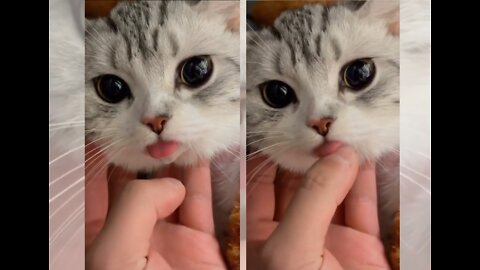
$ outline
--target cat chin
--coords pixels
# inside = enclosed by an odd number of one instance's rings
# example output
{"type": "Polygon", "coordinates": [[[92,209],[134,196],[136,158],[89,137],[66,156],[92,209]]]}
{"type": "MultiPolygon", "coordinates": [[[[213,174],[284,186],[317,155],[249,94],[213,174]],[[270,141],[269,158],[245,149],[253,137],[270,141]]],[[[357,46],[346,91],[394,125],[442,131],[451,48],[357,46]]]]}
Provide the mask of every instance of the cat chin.
{"type": "MultiPolygon", "coordinates": [[[[187,149],[187,151],[181,154],[174,162],[175,165],[183,167],[191,166],[198,162],[198,161],[202,158],[197,155],[192,152],[194,151],[188,151],[187,149]]],[[[209,159],[209,157],[205,157],[205,159],[209,159]]]]}
{"type": "Polygon", "coordinates": [[[144,154],[136,156],[131,156],[127,158],[116,158],[111,160],[111,163],[116,164],[114,165],[120,166],[128,170],[133,172],[142,171],[152,171],[171,164],[175,161],[175,157],[158,160],[152,158],[144,154]]]}
{"type": "MultiPolygon", "coordinates": [[[[272,158],[280,167],[291,172],[296,173],[306,173],[308,170],[319,158],[306,153],[304,153],[297,151],[291,151],[284,154],[279,157],[272,158]]],[[[359,159],[359,163],[362,164],[367,161],[376,161],[387,153],[389,153],[389,149],[394,149],[398,148],[393,146],[386,148],[367,149],[364,147],[358,146],[354,147],[357,151],[359,159]]],[[[264,152],[271,158],[273,153],[269,153],[268,151],[264,152]]]]}
{"type": "MultiPolygon", "coordinates": [[[[272,159],[282,168],[291,172],[298,173],[305,173],[319,158],[304,153],[300,153],[296,151],[291,151],[278,157],[272,159]]],[[[264,153],[271,157],[273,156],[268,153],[264,153]]]]}
{"type": "MultiPolygon", "coordinates": [[[[128,170],[133,172],[145,170],[148,171],[152,171],[171,164],[174,164],[181,167],[185,167],[193,165],[197,163],[202,157],[190,150],[186,150],[175,154],[170,157],[161,159],[154,159],[149,156],[145,154],[132,155],[128,155],[128,158],[120,157],[122,158],[117,157],[109,161],[118,166],[120,166],[128,170]]],[[[211,158],[205,155],[204,159],[208,159],[211,158]]]]}

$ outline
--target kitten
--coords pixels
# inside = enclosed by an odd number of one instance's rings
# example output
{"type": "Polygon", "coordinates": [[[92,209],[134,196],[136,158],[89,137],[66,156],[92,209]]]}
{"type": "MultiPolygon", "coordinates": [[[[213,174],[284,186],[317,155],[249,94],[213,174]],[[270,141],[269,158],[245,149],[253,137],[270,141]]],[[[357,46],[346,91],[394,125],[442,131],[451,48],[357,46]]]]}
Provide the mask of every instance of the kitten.
{"type": "Polygon", "coordinates": [[[113,9],[108,17],[86,21],[85,52],[85,127],[87,140],[100,145],[109,162],[133,171],[152,171],[169,164],[189,166],[201,159],[212,159],[214,173],[213,188],[217,230],[228,220],[228,214],[239,188],[239,171],[238,158],[229,157],[229,162],[215,162],[215,158],[221,154],[235,151],[240,139],[239,33],[232,23],[239,19],[239,2],[177,1],[127,1],[120,3],[113,9]]]}
{"type": "Polygon", "coordinates": [[[399,209],[398,168],[399,118],[399,37],[391,31],[394,20],[398,21],[398,1],[344,1],[338,5],[326,6],[319,4],[307,5],[299,9],[286,11],[277,18],[272,27],[249,33],[247,48],[247,124],[248,144],[267,156],[281,167],[293,172],[304,173],[317,159],[318,154],[331,152],[342,143],[354,147],[363,161],[368,160],[379,161],[378,170],[379,203],[383,238],[387,236],[395,211],[399,209]],[[389,158],[389,167],[384,163],[383,158],[389,158]],[[394,153],[393,159],[388,153],[394,153]]]}

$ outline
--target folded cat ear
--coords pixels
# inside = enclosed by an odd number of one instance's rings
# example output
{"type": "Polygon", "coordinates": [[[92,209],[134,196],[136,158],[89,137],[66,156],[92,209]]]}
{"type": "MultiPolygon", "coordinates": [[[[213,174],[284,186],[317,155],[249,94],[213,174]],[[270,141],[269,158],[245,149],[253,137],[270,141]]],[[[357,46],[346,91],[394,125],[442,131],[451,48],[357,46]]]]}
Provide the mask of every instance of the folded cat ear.
{"type": "Polygon", "coordinates": [[[224,18],[227,29],[233,32],[238,32],[240,27],[240,1],[210,1],[204,0],[198,2],[194,7],[201,12],[205,12],[214,16],[221,16],[224,18]]]}
{"type": "Polygon", "coordinates": [[[339,3],[344,5],[360,14],[360,16],[375,19],[385,20],[390,33],[394,35],[399,35],[399,0],[340,0],[339,3]]]}

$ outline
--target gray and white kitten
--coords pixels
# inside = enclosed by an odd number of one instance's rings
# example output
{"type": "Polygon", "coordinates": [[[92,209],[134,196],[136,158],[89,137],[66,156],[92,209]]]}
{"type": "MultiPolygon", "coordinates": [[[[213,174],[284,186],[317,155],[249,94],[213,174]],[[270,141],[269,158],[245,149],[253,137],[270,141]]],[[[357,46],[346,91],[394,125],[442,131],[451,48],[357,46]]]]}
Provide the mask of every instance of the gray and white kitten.
{"type": "MultiPolygon", "coordinates": [[[[179,1],[127,1],[118,3],[108,17],[86,21],[85,54],[85,126],[87,139],[99,145],[109,161],[132,171],[154,170],[169,164],[189,166],[201,159],[213,160],[222,153],[236,151],[240,136],[239,33],[230,23],[239,17],[239,2],[179,1]]],[[[217,209],[215,213],[222,221],[227,217],[239,187],[239,172],[238,159],[230,158],[228,164],[217,162],[213,190],[217,209]]]]}
{"type": "MultiPolygon", "coordinates": [[[[353,146],[363,160],[380,161],[387,153],[398,152],[399,136],[399,37],[389,31],[393,21],[398,21],[398,1],[345,1],[332,7],[319,4],[307,5],[302,8],[285,12],[276,19],[273,26],[249,33],[249,40],[247,44],[247,132],[249,145],[266,155],[284,169],[301,173],[306,172],[318,158],[318,154],[331,151],[341,143],[353,146]]],[[[388,169],[385,164],[379,164],[379,205],[384,237],[388,231],[394,212],[399,209],[398,162],[392,162],[388,169]]]]}

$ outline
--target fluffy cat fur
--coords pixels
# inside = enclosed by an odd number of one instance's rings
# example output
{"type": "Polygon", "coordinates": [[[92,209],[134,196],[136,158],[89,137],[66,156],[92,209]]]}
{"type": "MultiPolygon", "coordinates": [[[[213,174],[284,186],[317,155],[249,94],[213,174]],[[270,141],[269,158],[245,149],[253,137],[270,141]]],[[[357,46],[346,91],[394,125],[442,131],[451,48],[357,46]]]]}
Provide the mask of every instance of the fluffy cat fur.
{"type": "Polygon", "coordinates": [[[393,213],[399,208],[398,169],[398,155],[399,133],[399,37],[389,31],[393,22],[398,20],[398,1],[376,1],[372,0],[365,3],[357,1],[342,1],[338,4],[326,6],[319,4],[307,5],[302,8],[284,12],[275,21],[273,26],[254,32],[250,32],[247,47],[247,130],[249,145],[267,155],[282,168],[295,172],[304,173],[318,158],[310,152],[326,140],[306,124],[309,120],[325,117],[335,118],[325,139],[340,141],[355,148],[362,160],[379,161],[378,171],[379,203],[383,235],[385,239],[393,219],[393,213]],[[361,91],[352,91],[342,86],[340,73],[343,66],[351,61],[363,58],[372,58],[376,67],[376,74],[371,84],[361,91]],[[270,80],[277,80],[287,83],[295,92],[298,101],[280,109],[269,107],[262,99],[259,85],[270,80]],[[386,162],[381,161],[385,158],[389,159],[388,168],[386,162]]]}
{"type": "Polygon", "coordinates": [[[238,18],[238,2],[180,1],[128,1],[117,4],[108,17],[86,21],[85,52],[85,127],[88,140],[98,142],[109,161],[132,171],[153,170],[171,163],[181,166],[189,166],[201,159],[212,159],[214,200],[217,228],[222,229],[239,188],[239,172],[238,159],[231,157],[237,150],[240,137],[239,33],[230,23],[238,18]],[[182,60],[199,55],[210,55],[213,63],[213,72],[207,83],[195,89],[190,89],[175,81],[182,60]],[[119,75],[129,86],[133,97],[114,105],[103,101],[96,92],[92,79],[105,74],[119,75]],[[155,143],[159,137],[164,140],[176,140],[180,145],[174,155],[161,159],[153,159],[145,151],[146,146],[155,143]],[[161,134],[157,135],[141,122],[144,116],[166,115],[170,117],[161,134]],[[231,158],[215,159],[222,153],[230,153],[231,158]]]}

